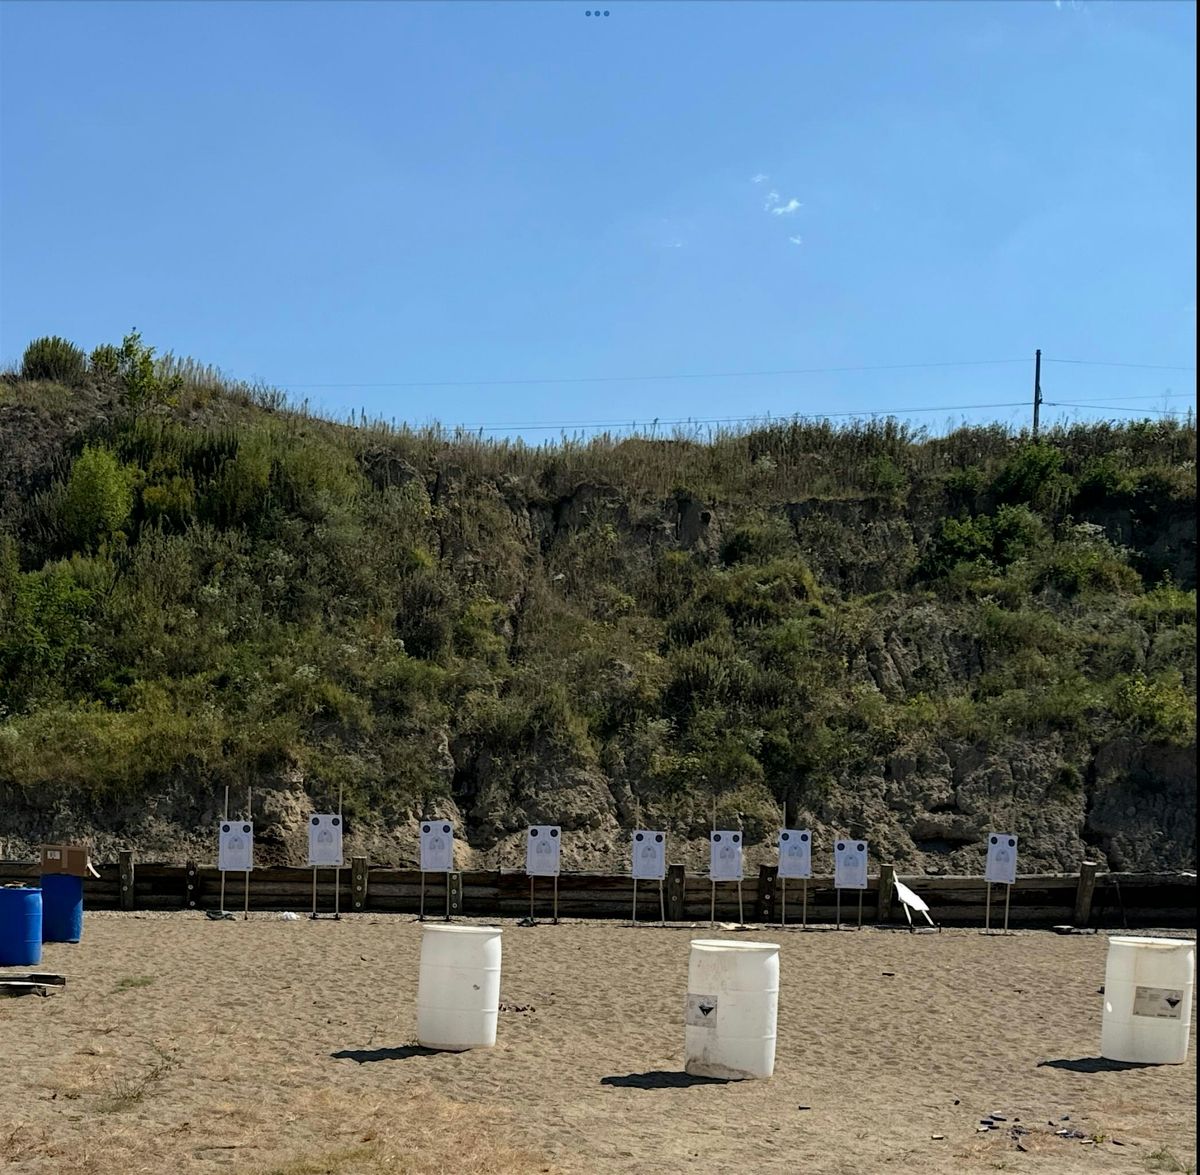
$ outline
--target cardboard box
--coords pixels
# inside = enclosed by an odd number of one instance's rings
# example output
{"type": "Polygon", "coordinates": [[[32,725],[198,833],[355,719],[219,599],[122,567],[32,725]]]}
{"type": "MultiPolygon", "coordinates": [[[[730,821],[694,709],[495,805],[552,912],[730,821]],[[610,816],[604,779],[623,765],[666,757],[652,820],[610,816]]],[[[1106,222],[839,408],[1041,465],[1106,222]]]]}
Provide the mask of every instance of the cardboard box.
{"type": "Polygon", "coordinates": [[[41,875],[56,874],[65,874],[80,877],[95,876],[95,871],[90,867],[87,847],[63,845],[43,845],[41,852],[41,875]]]}

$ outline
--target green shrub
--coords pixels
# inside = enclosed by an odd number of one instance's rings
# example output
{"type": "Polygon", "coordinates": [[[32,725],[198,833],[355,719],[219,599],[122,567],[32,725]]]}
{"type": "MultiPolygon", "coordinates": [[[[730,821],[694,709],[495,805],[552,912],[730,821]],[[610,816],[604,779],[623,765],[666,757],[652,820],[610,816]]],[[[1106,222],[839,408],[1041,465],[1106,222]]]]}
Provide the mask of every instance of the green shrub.
{"type": "Polygon", "coordinates": [[[65,487],[59,500],[60,527],[63,533],[76,547],[87,550],[93,548],[122,528],[128,521],[133,502],[132,478],[131,471],[120,463],[114,453],[104,447],[86,447],[73,464],[65,487]]]}
{"type": "Polygon", "coordinates": [[[1139,593],[1143,585],[1139,574],[1123,560],[1115,549],[1103,539],[1078,533],[1040,553],[1032,565],[1031,590],[1038,592],[1050,587],[1068,598],[1088,593],[1127,595],[1139,593]]]}
{"type": "Polygon", "coordinates": [[[47,336],[32,341],[27,347],[22,358],[21,377],[27,380],[41,380],[59,383],[71,387],[78,386],[84,382],[87,370],[87,361],[84,351],[67,340],[57,336],[47,336]]]}
{"type": "Polygon", "coordinates": [[[1195,700],[1186,689],[1178,672],[1168,672],[1152,679],[1139,672],[1114,681],[1111,688],[1112,708],[1117,719],[1132,733],[1146,737],[1168,741],[1194,740],[1196,724],[1195,700]]]}
{"type": "Polygon", "coordinates": [[[1042,441],[1029,443],[1021,447],[1005,464],[996,476],[993,487],[998,499],[1005,503],[1024,503],[1035,504],[1048,486],[1052,484],[1063,467],[1063,454],[1059,449],[1042,441]]]}
{"type": "Polygon", "coordinates": [[[795,547],[794,538],[786,522],[776,519],[753,522],[733,528],[724,539],[720,552],[721,562],[726,566],[742,563],[762,563],[788,554],[795,547]]]}
{"type": "Polygon", "coordinates": [[[1086,459],[1077,478],[1077,489],[1073,505],[1076,510],[1094,509],[1114,504],[1114,500],[1125,497],[1134,489],[1135,479],[1128,468],[1123,468],[1112,453],[1086,459]]]}
{"type": "Polygon", "coordinates": [[[98,381],[107,382],[115,380],[119,375],[121,367],[121,349],[111,344],[102,344],[94,348],[90,356],[88,365],[91,373],[98,381]]]}

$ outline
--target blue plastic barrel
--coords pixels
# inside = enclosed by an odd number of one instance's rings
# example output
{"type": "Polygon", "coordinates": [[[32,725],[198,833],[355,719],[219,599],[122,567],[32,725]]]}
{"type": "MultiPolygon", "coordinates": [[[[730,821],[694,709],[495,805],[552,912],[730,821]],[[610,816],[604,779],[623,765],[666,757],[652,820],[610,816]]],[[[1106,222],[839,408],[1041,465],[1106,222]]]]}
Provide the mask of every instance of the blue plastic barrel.
{"type": "Polygon", "coordinates": [[[52,874],[41,877],[43,901],[42,920],[42,942],[78,942],[81,938],[83,918],[83,878],[65,874],[52,874]]]}
{"type": "Polygon", "coordinates": [[[0,966],[26,966],[39,964],[41,960],[42,930],[42,891],[38,888],[14,887],[0,887],[0,966]]]}

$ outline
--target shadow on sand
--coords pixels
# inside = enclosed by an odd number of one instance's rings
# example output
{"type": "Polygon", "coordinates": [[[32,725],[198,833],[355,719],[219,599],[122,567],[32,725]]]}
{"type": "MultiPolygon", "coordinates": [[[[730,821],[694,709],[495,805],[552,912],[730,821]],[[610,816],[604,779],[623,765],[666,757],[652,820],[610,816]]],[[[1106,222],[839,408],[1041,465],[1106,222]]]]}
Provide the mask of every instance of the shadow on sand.
{"type": "Polygon", "coordinates": [[[730,1083],[724,1079],[690,1075],[685,1072],[656,1070],[640,1073],[607,1076],[601,1079],[600,1084],[614,1087],[642,1089],[649,1090],[686,1088],[699,1085],[722,1085],[730,1083]]]}
{"type": "Polygon", "coordinates": [[[1149,1063],[1116,1061],[1101,1057],[1087,1057],[1083,1058],[1044,1060],[1038,1062],[1038,1067],[1047,1067],[1074,1072],[1090,1074],[1108,1072],[1117,1072],[1158,1067],[1149,1063]]]}
{"type": "Polygon", "coordinates": [[[402,1060],[418,1057],[430,1057],[442,1055],[439,1050],[427,1049],[416,1045],[390,1048],[366,1049],[351,1049],[341,1050],[330,1054],[333,1059],[350,1059],[360,1064],[383,1061],[402,1060]]]}

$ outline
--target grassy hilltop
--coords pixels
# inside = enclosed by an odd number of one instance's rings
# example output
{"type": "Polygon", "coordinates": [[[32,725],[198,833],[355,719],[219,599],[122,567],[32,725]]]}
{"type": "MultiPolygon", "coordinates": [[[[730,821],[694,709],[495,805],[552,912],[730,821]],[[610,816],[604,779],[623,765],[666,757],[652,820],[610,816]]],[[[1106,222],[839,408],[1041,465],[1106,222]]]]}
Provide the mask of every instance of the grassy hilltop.
{"type": "Polygon", "coordinates": [[[563,823],[568,865],[620,867],[634,823],[670,828],[674,859],[694,865],[714,807],[767,856],[778,821],[871,838],[873,855],[910,871],[979,868],[981,834],[994,826],[1022,835],[1022,869],[1073,868],[1084,854],[1130,869],[1195,868],[1195,424],[1170,421],[1052,427],[1038,441],[995,425],[929,436],[890,421],[844,427],[789,421],[737,433],[567,440],[536,447],[466,434],[327,421],[191,362],[158,358],[135,336],[86,356],[61,340],[39,340],[0,385],[0,843],[19,855],[44,838],[88,837],[102,852],[128,842],[145,858],[213,853],[211,827],[229,785],[238,805],[252,784],[263,859],[302,860],[304,815],[344,794],[351,847],[386,862],[413,859],[412,817],[423,809],[456,816],[476,862],[513,864],[517,835],[530,820],[563,823]]]}

